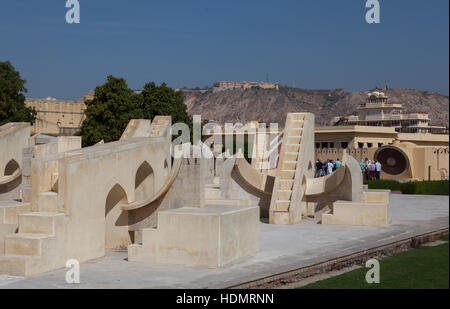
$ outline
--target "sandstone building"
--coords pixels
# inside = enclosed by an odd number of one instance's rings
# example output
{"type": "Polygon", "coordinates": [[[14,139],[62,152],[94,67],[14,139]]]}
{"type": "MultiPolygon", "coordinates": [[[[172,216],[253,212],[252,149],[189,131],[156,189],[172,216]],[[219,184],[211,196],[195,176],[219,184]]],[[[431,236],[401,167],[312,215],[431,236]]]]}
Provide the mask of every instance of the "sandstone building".
{"type": "Polygon", "coordinates": [[[332,121],[332,125],[337,126],[346,125],[344,126],[353,125],[371,126],[384,127],[394,127],[396,132],[413,133],[449,133],[444,125],[431,125],[429,114],[425,112],[410,112],[404,111],[402,102],[388,102],[388,96],[383,92],[376,89],[367,95],[366,102],[359,105],[358,110],[358,114],[352,115],[337,115],[332,121]]]}
{"type": "Polygon", "coordinates": [[[394,127],[377,127],[352,125],[350,126],[333,126],[317,127],[315,131],[315,140],[316,158],[324,161],[328,159],[336,160],[338,158],[342,159],[342,154],[345,149],[357,160],[379,160],[383,165],[381,177],[385,179],[397,179],[434,180],[449,179],[449,135],[443,134],[417,133],[405,133],[397,132],[394,127]]]}
{"type": "Polygon", "coordinates": [[[82,98],[76,101],[57,100],[57,99],[49,97],[44,99],[27,98],[25,104],[29,107],[34,107],[37,112],[37,118],[31,130],[32,134],[38,134],[38,133],[55,136],[63,136],[72,135],[80,129],[82,123],[85,118],[84,111],[86,108],[85,101],[93,98],[93,91],[90,91],[82,98]]]}
{"type": "Polygon", "coordinates": [[[382,178],[389,179],[397,179],[432,180],[449,179],[449,140],[448,129],[444,126],[430,125],[430,119],[427,112],[404,112],[402,102],[389,102],[388,97],[385,93],[376,89],[368,94],[365,103],[358,106],[358,115],[344,115],[336,116],[332,122],[332,126],[317,127],[315,133],[316,158],[324,161],[330,159],[335,160],[342,157],[342,152],[346,149],[357,160],[379,160],[382,164],[382,178]]]}

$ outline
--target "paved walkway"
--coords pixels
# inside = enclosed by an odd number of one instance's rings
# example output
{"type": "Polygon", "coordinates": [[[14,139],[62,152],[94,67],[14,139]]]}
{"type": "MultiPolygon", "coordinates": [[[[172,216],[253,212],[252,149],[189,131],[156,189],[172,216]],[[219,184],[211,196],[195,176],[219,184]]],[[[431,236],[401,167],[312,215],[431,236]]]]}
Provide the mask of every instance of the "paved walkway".
{"type": "Polygon", "coordinates": [[[65,283],[65,269],[55,271],[29,278],[12,277],[0,275],[0,288],[223,288],[258,279],[273,274],[298,268],[325,261],[340,256],[345,255],[444,228],[449,227],[449,196],[419,196],[392,194],[390,212],[392,224],[384,228],[371,227],[327,226],[300,223],[292,226],[278,226],[261,223],[260,252],[255,256],[220,269],[207,269],[152,265],[128,262],[126,252],[110,252],[103,258],[81,264],[81,283],[76,286],[65,283]]]}

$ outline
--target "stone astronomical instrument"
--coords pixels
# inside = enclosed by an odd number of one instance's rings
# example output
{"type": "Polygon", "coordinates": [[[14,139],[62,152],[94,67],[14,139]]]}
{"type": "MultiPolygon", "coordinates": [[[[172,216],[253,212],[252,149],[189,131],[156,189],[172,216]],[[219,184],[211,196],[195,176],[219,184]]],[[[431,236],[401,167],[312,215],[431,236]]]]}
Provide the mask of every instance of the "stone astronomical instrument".
{"type": "Polygon", "coordinates": [[[397,147],[393,146],[385,146],[378,149],[375,154],[374,158],[382,164],[382,171],[390,175],[398,176],[404,173],[409,169],[410,163],[408,157],[404,151],[397,147]]]}

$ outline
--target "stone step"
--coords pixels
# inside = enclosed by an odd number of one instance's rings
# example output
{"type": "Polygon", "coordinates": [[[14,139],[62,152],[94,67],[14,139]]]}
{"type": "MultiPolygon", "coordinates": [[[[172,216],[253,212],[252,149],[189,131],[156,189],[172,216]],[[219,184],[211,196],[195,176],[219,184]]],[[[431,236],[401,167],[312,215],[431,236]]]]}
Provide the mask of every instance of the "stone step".
{"type": "Polygon", "coordinates": [[[4,205],[0,206],[0,224],[17,224],[18,222],[18,216],[19,214],[31,211],[31,207],[30,203],[12,203],[9,205],[4,205]]]}
{"type": "Polygon", "coordinates": [[[37,209],[41,212],[57,212],[58,210],[58,203],[57,205],[58,198],[58,194],[55,192],[43,192],[38,194],[37,203],[37,209]]]}
{"type": "Polygon", "coordinates": [[[41,256],[42,252],[42,245],[43,241],[53,238],[53,235],[43,234],[20,234],[16,234],[8,235],[5,239],[5,255],[13,255],[36,256],[41,256]]]}
{"type": "Polygon", "coordinates": [[[288,137],[293,136],[301,136],[302,134],[303,129],[301,128],[288,128],[287,131],[287,135],[288,137]]]}
{"type": "Polygon", "coordinates": [[[289,125],[290,128],[301,128],[299,129],[303,128],[304,124],[303,120],[293,120],[289,125]]]}
{"type": "Polygon", "coordinates": [[[283,145],[284,150],[287,152],[291,152],[298,153],[300,146],[299,144],[285,144],[287,145],[283,145]]]}
{"type": "Polygon", "coordinates": [[[275,211],[271,211],[272,218],[271,219],[273,223],[282,224],[286,225],[290,224],[290,216],[289,211],[277,210],[275,211]]]}
{"type": "Polygon", "coordinates": [[[281,170],[279,175],[281,179],[294,179],[296,170],[281,170]]]}
{"type": "Polygon", "coordinates": [[[290,144],[300,144],[301,140],[301,136],[288,136],[287,139],[287,143],[290,144]]]}
{"type": "Polygon", "coordinates": [[[4,255],[0,256],[0,274],[27,276],[33,275],[64,267],[67,260],[65,249],[66,243],[66,215],[63,213],[25,213],[20,215],[18,222],[19,226],[19,233],[6,236],[4,240],[4,255]]]}
{"type": "Polygon", "coordinates": [[[66,214],[60,213],[33,212],[32,212],[33,213],[26,213],[19,215],[19,233],[24,234],[42,234],[55,235],[55,222],[58,218],[62,220],[66,214]]]}
{"type": "Polygon", "coordinates": [[[13,234],[17,232],[18,222],[18,217],[21,213],[30,212],[31,210],[31,205],[28,203],[21,203],[13,201],[9,201],[7,202],[0,202],[0,254],[4,254],[4,240],[7,235],[13,234]]]}
{"type": "Polygon", "coordinates": [[[26,276],[27,272],[28,264],[34,260],[38,260],[38,257],[34,257],[19,255],[4,255],[0,257],[0,274],[8,274],[14,276],[26,276]]]}
{"type": "Polygon", "coordinates": [[[285,152],[284,155],[284,160],[289,161],[296,161],[298,158],[299,153],[297,152],[285,152]]]}
{"type": "Polygon", "coordinates": [[[294,181],[295,180],[281,179],[279,181],[279,190],[292,190],[294,181]]]}
{"type": "Polygon", "coordinates": [[[290,204],[290,200],[277,200],[276,205],[276,210],[280,211],[288,211],[289,209],[290,204]]]}
{"type": "Polygon", "coordinates": [[[297,166],[297,161],[284,161],[282,162],[281,163],[281,168],[284,170],[295,170],[297,166]]]}
{"type": "Polygon", "coordinates": [[[345,225],[375,226],[385,226],[389,224],[388,213],[389,203],[376,203],[358,202],[338,200],[333,203],[332,212],[322,214],[322,224],[345,225]]]}
{"type": "Polygon", "coordinates": [[[288,116],[289,120],[294,121],[304,121],[305,117],[305,115],[304,114],[294,113],[289,113],[288,116]]]}
{"type": "Polygon", "coordinates": [[[291,200],[292,190],[278,190],[278,199],[281,200],[289,200],[289,201],[291,200]]]}

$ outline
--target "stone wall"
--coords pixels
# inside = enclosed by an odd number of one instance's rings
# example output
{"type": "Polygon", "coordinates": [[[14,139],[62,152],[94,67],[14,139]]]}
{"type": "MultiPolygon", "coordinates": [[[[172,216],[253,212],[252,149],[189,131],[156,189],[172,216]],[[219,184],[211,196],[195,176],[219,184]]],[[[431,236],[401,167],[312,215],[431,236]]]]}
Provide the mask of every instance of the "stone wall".
{"type": "MultiPolygon", "coordinates": [[[[344,149],[342,148],[328,148],[324,149],[315,149],[315,160],[319,159],[323,162],[329,159],[335,161],[338,159],[342,161],[344,149]]],[[[366,159],[373,160],[374,155],[377,148],[363,148],[361,149],[347,149],[347,154],[355,158],[359,162],[366,159]]]]}
{"type": "Polygon", "coordinates": [[[34,107],[37,112],[37,118],[32,128],[31,133],[34,134],[40,133],[44,134],[57,136],[58,135],[72,135],[80,129],[82,123],[85,118],[84,111],[86,107],[84,100],[76,101],[67,101],[48,98],[49,99],[39,99],[27,98],[25,104],[30,107],[34,107]]]}

